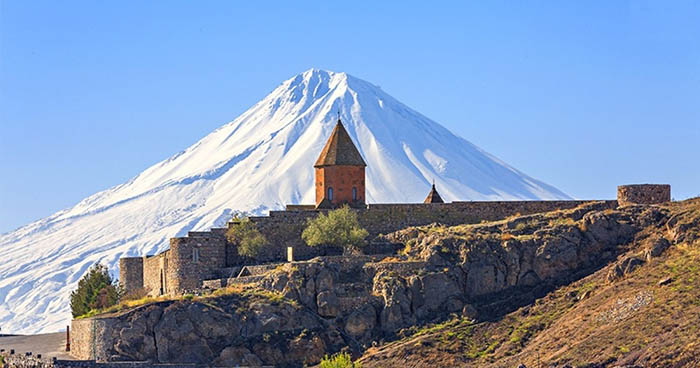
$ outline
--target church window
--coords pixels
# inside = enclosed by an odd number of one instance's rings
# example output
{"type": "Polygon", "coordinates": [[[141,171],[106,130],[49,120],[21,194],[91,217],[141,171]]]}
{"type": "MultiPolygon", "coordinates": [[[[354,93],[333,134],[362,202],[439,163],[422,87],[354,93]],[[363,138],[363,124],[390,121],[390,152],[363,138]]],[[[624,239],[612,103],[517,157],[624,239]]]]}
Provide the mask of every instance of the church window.
{"type": "Polygon", "coordinates": [[[357,189],[358,188],[354,187],[352,189],[352,200],[355,201],[357,200],[357,189]]]}
{"type": "Polygon", "coordinates": [[[198,248],[193,248],[192,256],[193,262],[197,263],[198,261],[199,263],[200,249],[198,248]]]}
{"type": "Polygon", "coordinates": [[[328,198],[331,202],[333,199],[333,189],[334,188],[330,187],[328,189],[328,198]]]}

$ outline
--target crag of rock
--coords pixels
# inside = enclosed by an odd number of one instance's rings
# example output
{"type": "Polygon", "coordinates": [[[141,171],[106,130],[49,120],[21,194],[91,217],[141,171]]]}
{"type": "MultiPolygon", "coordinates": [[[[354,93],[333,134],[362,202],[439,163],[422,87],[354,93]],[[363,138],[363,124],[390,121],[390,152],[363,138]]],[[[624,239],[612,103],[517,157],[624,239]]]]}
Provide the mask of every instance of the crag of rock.
{"type": "MultiPolygon", "coordinates": [[[[700,331],[697,327],[700,309],[700,198],[657,206],[631,206],[612,211],[593,211],[574,216],[565,213],[553,218],[550,214],[536,215],[537,223],[520,217],[503,223],[478,225],[470,229],[461,227],[446,229],[451,239],[462,237],[473,238],[475,233],[493,233],[496,228],[514,230],[516,238],[526,236],[515,254],[529,254],[522,245],[533,241],[537,244],[534,263],[522,261],[533,258],[517,258],[510,267],[506,257],[495,256],[513,254],[506,249],[499,252],[493,239],[488,252],[474,254],[472,247],[466,256],[458,259],[464,265],[471,260],[488,259],[501,266],[492,274],[505,276],[488,277],[483,281],[505,279],[504,284],[517,284],[510,271],[525,263],[540,277],[569,265],[580,265],[571,271],[581,275],[570,280],[564,274],[545,295],[535,295],[535,301],[519,303],[518,298],[502,293],[478,306],[480,312],[480,321],[457,316],[440,323],[414,328],[398,340],[367,349],[360,360],[364,367],[402,366],[407,367],[439,366],[444,367],[559,367],[694,367],[700,365],[700,331]],[[558,267],[547,267],[540,256],[548,253],[546,244],[565,244],[548,254],[558,267]],[[510,301],[511,305],[500,310],[505,313],[489,313],[490,306],[502,307],[510,301]],[[551,226],[542,226],[545,218],[552,218],[551,226]]],[[[408,240],[424,236],[411,251],[425,258],[440,253],[429,249],[437,247],[445,236],[433,241],[427,229],[413,229],[394,234],[408,240]]],[[[470,239],[469,244],[479,243],[470,239]]]]}
{"type": "MultiPolygon", "coordinates": [[[[325,257],[283,265],[269,272],[253,285],[235,286],[220,296],[156,303],[110,317],[114,321],[107,358],[113,360],[150,360],[156,362],[192,362],[222,365],[252,365],[299,366],[318,363],[325,354],[346,350],[357,356],[370,349],[371,353],[363,359],[368,366],[391,366],[395,355],[408,356],[421,349],[426,334],[420,327],[448,321],[459,321],[444,328],[460,329],[463,342],[470,340],[470,350],[482,342],[472,337],[478,326],[494,326],[538,310],[541,297],[564,290],[583,278],[601,274],[601,282],[616,283],[659,259],[675,244],[697,242],[699,223],[694,211],[655,206],[628,206],[616,210],[604,209],[602,204],[594,202],[571,210],[515,217],[497,222],[449,227],[434,225],[407,229],[386,235],[384,240],[406,244],[400,254],[380,260],[365,256],[325,257]],[[391,351],[392,343],[383,348],[369,347],[410,338],[412,349],[391,351]]],[[[458,354],[461,348],[454,351],[449,364],[484,364],[523,350],[534,334],[530,326],[520,335],[489,343],[473,355],[458,354]]],[[[577,288],[562,297],[569,303],[588,300],[594,291],[577,288]]],[[[650,294],[638,294],[644,303],[651,302],[650,294]]],[[[548,319],[535,323],[541,328],[553,322],[548,319]]],[[[560,313],[550,312],[547,318],[556,318],[560,313]]]]}

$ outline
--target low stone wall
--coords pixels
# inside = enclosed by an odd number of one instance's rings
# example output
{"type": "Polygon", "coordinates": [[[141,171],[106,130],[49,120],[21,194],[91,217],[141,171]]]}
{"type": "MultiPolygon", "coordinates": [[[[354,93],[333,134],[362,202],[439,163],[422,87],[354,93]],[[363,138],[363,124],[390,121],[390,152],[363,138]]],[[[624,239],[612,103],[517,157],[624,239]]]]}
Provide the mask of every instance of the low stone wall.
{"type": "Polygon", "coordinates": [[[84,319],[76,319],[72,320],[71,325],[70,342],[71,348],[70,355],[78,359],[87,360],[94,359],[95,351],[95,338],[93,320],[88,318],[84,319]]]}
{"type": "Polygon", "coordinates": [[[14,353],[16,354],[10,354],[6,352],[1,352],[0,356],[2,356],[7,367],[18,368],[48,368],[55,367],[53,360],[42,359],[34,356],[27,356],[24,354],[14,353]]]}
{"type": "Polygon", "coordinates": [[[18,354],[0,353],[4,360],[7,367],[14,368],[137,368],[156,367],[179,368],[189,368],[199,366],[195,364],[154,364],[150,362],[98,362],[94,360],[66,360],[39,358],[35,356],[29,356],[22,354],[18,354]]]}
{"type": "Polygon", "coordinates": [[[113,326],[117,320],[113,318],[102,317],[100,318],[94,318],[74,319],[71,323],[71,332],[70,336],[71,348],[70,355],[81,360],[88,360],[107,361],[110,357],[108,352],[113,342],[111,337],[113,334],[113,326]]]}
{"type": "Polygon", "coordinates": [[[618,186],[617,193],[618,202],[621,206],[633,204],[658,204],[671,201],[671,186],[667,184],[636,184],[634,185],[624,185],[618,186]]]}

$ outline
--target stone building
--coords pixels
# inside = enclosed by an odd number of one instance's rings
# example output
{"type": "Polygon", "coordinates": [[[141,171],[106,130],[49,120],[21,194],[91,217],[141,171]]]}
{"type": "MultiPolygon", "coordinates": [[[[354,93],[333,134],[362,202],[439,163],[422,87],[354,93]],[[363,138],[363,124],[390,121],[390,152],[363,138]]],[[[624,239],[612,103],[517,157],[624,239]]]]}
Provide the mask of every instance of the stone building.
{"type": "Polygon", "coordinates": [[[339,118],[337,123],[332,133],[315,164],[316,208],[333,208],[345,204],[355,207],[363,207],[365,203],[365,170],[366,164],[339,118]]]}
{"type": "MultiPolygon", "coordinates": [[[[378,236],[408,227],[439,223],[449,226],[498,220],[515,215],[524,215],[561,209],[573,208],[589,201],[576,200],[548,201],[463,201],[444,203],[434,184],[423,203],[365,204],[365,163],[340,119],[314,165],[316,201],[315,205],[288,205],[284,211],[270,211],[268,216],[257,216],[248,218],[266,238],[268,243],[254,259],[239,255],[237,246],[226,239],[226,230],[236,222],[230,222],[226,228],[214,228],[209,231],[190,232],[184,237],[170,238],[170,248],[158,255],[120,258],[120,280],[127,291],[145,290],[149,295],[180,294],[200,289],[205,286],[218,287],[225,285],[227,280],[236,277],[244,266],[285,261],[287,247],[294,247],[294,260],[306,260],[326,253],[329,249],[307,247],[300,238],[308,219],[336,207],[347,204],[357,213],[360,223],[368,232],[370,241],[378,236]]],[[[618,187],[618,199],[621,205],[638,203],[651,204],[670,201],[670,185],[641,185],[618,187]]],[[[391,246],[371,242],[365,251],[369,253],[392,252],[391,246]]],[[[618,200],[606,200],[604,204],[611,208],[618,207],[618,200]]]]}

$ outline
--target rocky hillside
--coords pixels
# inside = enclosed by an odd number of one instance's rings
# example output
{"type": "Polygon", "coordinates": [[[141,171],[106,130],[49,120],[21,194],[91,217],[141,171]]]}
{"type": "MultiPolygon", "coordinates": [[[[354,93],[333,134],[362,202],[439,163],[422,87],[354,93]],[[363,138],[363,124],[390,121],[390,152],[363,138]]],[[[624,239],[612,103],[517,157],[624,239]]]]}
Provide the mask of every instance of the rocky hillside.
{"type": "MultiPolygon", "coordinates": [[[[547,239],[533,250],[559,266],[591,259],[581,256],[584,249],[593,250],[592,258],[611,259],[604,267],[572,283],[562,280],[559,287],[530,303],[503,303],[508,297],[497,298],[495,304],[480,303],[477,307],[483,314],[477,319],[457,315],[445,322],[412,329],[404,338],[366,351],[361,359],[364,367],[409,366],[517,367],[520,363],[530,367],[696,367],[700,362],[700,198],[658,207],[633,206],[614,211],[592,212],[579,219],[566,215],[551,219],[551,227],[541,227],[543,219],[552,214],[532,216],[540,224],[531,228],[529,218],[521,218],[499,224],[487,224],[438,230],[440,236],[431,235],[435,230],[427,228],[405,231],[396,235],[418,240],[409,253],[424,257],[443,252],[462,259],[462,264],[496,265],[493,269],[482,273],[466,266],[467,279],[472,274],[483,280],[481,292],[492,290],[494,285],[511,284],[515,273],[530,256],[527,250],[535,238],[547,239]],[[621,230],[606,233],[621,236],[617,254],[596,245],[607,236],[590,226],[593,219],[621,230]],[[502,242],[495,238],[494,228],[502,229],[502,242]],[[493,237],[489,240],[477,235],[486,231],[493,237]],[[507,313],[500,312],[519,304],[523,306],[507,313]],[[479,263],[479,260],[491,259],[490,263],[479,263]],[[514,253],[508,249],[523,249],[514,253]]],[[[545,275],[551,268],[536,261],[525,265],[539,275],[545,275]]]]}
{"type": "Polygon", "coordinates": [[[240,279],[239,283],[208,296],[155,303],[113,315],[103,343],[107,359],[293,366],[318,363],[324,354],[345,350],[360,358],[365,367],[409,366],[530,366],[613,366],[617,365],[682,366],[690,364],[700,352],[698,318],[700,314],[700,274],[700,199],[659,206],[630,206],[614,210],[595,202],[570,210],[510,218],[502,221],[451,227],[435,225],[407,229],[384,236],[384,240],[405,244],[399,255],[377,256],[327,257],[281,265],[265,274],[240,279]]]}

